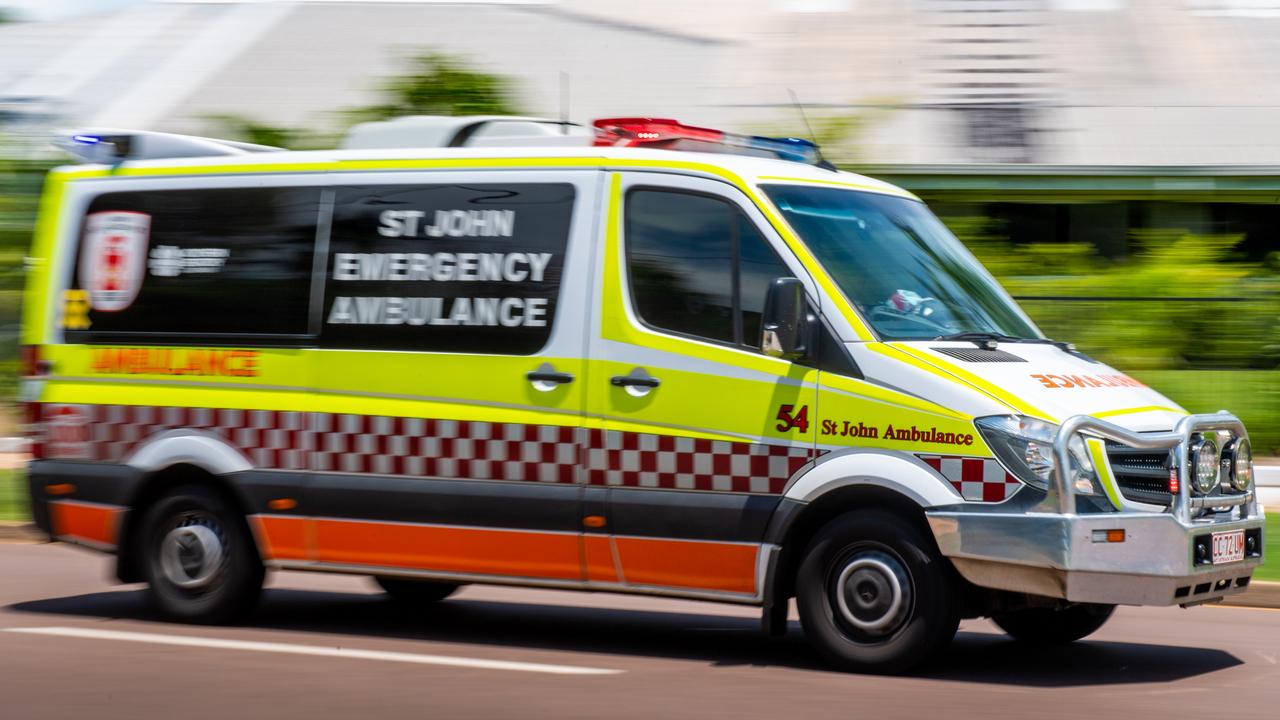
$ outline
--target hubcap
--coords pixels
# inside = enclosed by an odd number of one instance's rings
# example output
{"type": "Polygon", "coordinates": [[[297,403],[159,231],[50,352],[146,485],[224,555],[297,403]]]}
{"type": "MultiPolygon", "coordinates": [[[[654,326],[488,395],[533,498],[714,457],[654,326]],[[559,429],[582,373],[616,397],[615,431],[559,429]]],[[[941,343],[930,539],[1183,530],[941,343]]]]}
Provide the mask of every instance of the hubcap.
{"type": "Polygon", "coordinates": [[[879,637],[887,636],[897,630],[909,614],[912,597],[909,577],[901,562],[890,554],[876,550],[865,550],[848,557],[832,588],[841,619],[859,633],[879,637]]]}
{"type": "Polygon", "coordinates": [[[161,567],[166,578],[176,586],[190,590],[200,589],[210,584],[220,571],[225,553],[223,541],[214,529],[204,524],[183,524],[170,530],[161,542],[160,555],[161,567]]]}

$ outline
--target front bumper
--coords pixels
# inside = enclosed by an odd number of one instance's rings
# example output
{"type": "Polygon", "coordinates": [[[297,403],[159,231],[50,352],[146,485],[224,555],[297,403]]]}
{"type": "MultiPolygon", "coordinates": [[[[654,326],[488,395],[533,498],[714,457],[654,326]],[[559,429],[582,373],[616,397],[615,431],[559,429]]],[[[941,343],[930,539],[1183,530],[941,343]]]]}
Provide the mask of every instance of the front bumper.
{"type": "Polygon", "coordinates": [[[1143,605],[1192,604],[1216,600],[1247,588],[1255,568],[1262,563],[1264,517],[1254,492],[1208,498],[1191,496],[1187,449],[1196,433],[1227,432],[1236,437],[1248,437],[1242,423],[1231,415],[1223,414],[1185,416],[1173,432],[1138,434],[1089,416],[1075,416],[1061,424],[1054,446],[1058,469],[1069,467],[1068,442],[1075,433],[1085,433],[1102,491],[1111,502],[1104,512],[1081,512],[1075,489],[1062,472],[1055,472],[1045,501],[1028,512],[996,507],[938,508],[926,514],[942,554],[948,556],[962,576],[978,586],[1079,602],[1143,605]],[[1116,485],[1101,442],[1106,439],[1141,448],[1170,448],[1180,485],[1171,506],[1162,512],[1128,502],[1116,485]],[[1197,543],[1210,543],[1212,533],[1244,530],[1246,543],[1244,560],[1214,565],[1196,551],[1197,543]],[[1123,531],[1123,541],[1107,542],[1107,531],[1123,531]]]}
{"type": "Polygon", "coordinates": [[[1245,590],[1262,558],[1263,516],[1222,522],[1194,522],[1184,526],[1172,514],[1128,513],[1077,515],[1037,514],[1008,514],[940,511],[928,513],[928,519],[940,549],[966,580],[978,586],[1079,602],[1139,605],[1168,605],[1207,602],[1245,590]],[[1195,539],[1216,532],[1242,529],[1256,536],[1256,556],[1225,565],[1195,564],[1195,539]],[[1094,542],[1094,531],[1121,530],[1126,533],[1124,542],[1094,542]]]}

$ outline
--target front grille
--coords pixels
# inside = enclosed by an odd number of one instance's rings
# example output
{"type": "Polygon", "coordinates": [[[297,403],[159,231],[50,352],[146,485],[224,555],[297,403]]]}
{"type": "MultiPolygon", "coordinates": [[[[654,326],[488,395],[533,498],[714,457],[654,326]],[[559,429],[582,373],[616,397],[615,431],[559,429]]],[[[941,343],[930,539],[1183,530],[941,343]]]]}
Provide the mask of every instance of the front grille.
{"type": "Polygon", "coordinates": [[[1131,501],[1166,506],[1172,503],[1173,497],[1168,489],[1171,454],[1168,450],[1149,450],[1133,448],[1109,441],[1107,445],[1108,458],[1118,486],[1123,495],[1131,501]]]}

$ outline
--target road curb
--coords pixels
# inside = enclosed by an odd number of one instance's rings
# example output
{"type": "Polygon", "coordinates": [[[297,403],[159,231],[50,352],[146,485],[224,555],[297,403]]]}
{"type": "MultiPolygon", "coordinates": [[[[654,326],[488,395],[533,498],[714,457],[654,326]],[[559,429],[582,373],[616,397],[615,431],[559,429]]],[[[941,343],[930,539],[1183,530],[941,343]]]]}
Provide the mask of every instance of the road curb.
{"type": "Polygon", "coordinates": [[[34,524],[25,522],[0,522],[0,542],[23,542],[36,543],[48,541],[48,536],[39,530],[34,524]]]}
{"type": "Polygon", "coordinates": [[[1229,596],[1223,600],[1223,604],[1230,606],[1269,608],[1280,609],[1280,582],[1252,581],[1245,593],[1229,596]]]}

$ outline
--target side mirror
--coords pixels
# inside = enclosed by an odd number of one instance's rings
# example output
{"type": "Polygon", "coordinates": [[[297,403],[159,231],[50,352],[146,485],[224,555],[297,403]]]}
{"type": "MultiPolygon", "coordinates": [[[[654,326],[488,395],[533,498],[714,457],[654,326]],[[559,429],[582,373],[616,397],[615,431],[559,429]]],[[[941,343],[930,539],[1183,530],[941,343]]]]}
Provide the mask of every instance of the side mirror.
{"type": "Polygon", "coordinates": [[[803,284],[797,278],[776,278],[771,283],[767,291],[762,321],[761,352],[768,356],[790,360],[800,359],[807,353],[807,308],[803,284]]]}

